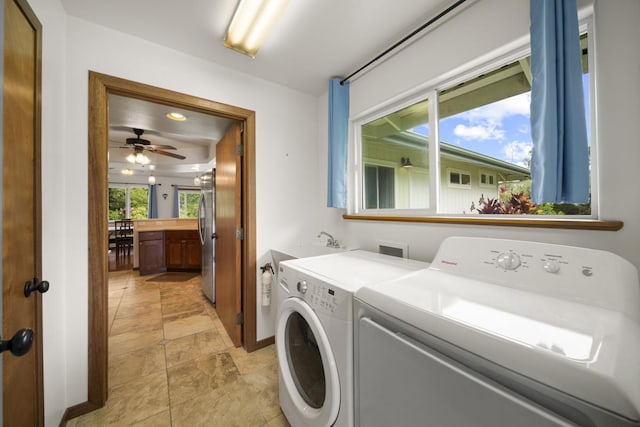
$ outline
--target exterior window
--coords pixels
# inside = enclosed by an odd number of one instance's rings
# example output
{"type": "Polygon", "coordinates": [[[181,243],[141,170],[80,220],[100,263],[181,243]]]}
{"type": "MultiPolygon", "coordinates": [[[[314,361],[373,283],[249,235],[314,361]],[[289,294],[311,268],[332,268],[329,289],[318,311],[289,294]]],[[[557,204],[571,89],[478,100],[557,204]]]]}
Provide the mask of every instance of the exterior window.
{"type": "Polygon", "coordinates": [[[448,170],[449,182],[450,186],[457,187],[471,187],[471,177],[469,173],[462,171],[448,170]]]}
{"type": "Polygon", "coordinates": [[[179,218],[198,218],[198,210],[200,199],[200,191],[194,190],[179,189],[178,193],[179,199],[179,218]]]}
{"type": "Polygon", "coordinates": [[[489,187],[491,188],[495,186],[496,182],[495,175],[490,173],[485,172],[481,172],[480,175],[480,185],[484,187],[489,187]]]}
{"type": "Polygon", "coordinates": [[[366,164],[364,178],[365,183],[364,202],[367,209],[386,209],[395,207],[395,173],[394,168],[370,164],[366,164]]]}
{"type": "MultiPolygon", "coordinates": [[[[591,204],[564,204],[554,203],[534,204],[530,201],[531,181],[530,164],[533,146],[530,125],[531,72],[529,55],[507,62],[496,62],[485,67],[474,76],[455,78],[434,86],[422,99],[407,106],[371,119],[363,119],[358,125],[363,163],[361,192],[363,196],[357,210],[392,208],[407,211],[406,215],[470,214],[582,215],[591,216],[591,204]],[[367,164],[367,159],[384,164],[392,164],[396,167],[395,186],[388,184],[393,177],[382,177],[381,167],[367,164]],[[437,135],[437,142],[432,136],[437,135]]],[[[588,66],[588,38],[586,33],[581,36],[583,56],[583,85],[587,126],[590,122],[589,107],[590,76],[588,66]]]]}
{"type": "Polygon", "coordinates": [[[109,220],[132,219],[144,219],[148,218],[148,187],[145,185],[138,186],[125,184],[120,185],[112,184],[109,188],[109,220]]]}

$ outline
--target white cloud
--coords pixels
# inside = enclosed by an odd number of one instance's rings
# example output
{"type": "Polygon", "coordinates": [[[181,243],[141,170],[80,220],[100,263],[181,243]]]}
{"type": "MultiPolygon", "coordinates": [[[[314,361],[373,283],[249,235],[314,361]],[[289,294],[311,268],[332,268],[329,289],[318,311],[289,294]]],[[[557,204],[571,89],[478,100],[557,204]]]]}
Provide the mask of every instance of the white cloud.
{"type": "Polygon", "coordinates": [[[454,129],[454,135],[462,138],[468,140],[479,140],[496,139],[500,139],[504,138],[505,131],[490,125],[482,126],[484,125],[467,126],[462,124],[458,124],[454,129]]]}
{"type": "Polygon", "coordinates": [[[528,163],[531,157],[532,143],[530,142],[516,141],[512,141],[506,145],[503,149],[504,160],[521,166],[528,167],[528,163]]]}
{"type": "Polygon", "coordinates": [[[504,118],[509,116],[516,115],[530,116],[530,93],[524,93],[497,102],[473,109],[461,115],[472,123],[483,122],[491,123],[497,126],[501,125],[504,118]]]}
{"type": "MultiPolygon", "coordinates": [[[[466,140],[476,140],[480,141],[491,140],[501,140],[505,138],[507,132],[503,128],[503,122],[505,118],[517,115],[521,115],[526,117],[530,117],[530,93],[524,93],[499,101],[458,114],[455,118],[467,121],[467,124],[457,124],[453,131],[454,135],[466,140]]],[[[528,129],[521,128],[518,131],[527,133],[528,129]]]]}

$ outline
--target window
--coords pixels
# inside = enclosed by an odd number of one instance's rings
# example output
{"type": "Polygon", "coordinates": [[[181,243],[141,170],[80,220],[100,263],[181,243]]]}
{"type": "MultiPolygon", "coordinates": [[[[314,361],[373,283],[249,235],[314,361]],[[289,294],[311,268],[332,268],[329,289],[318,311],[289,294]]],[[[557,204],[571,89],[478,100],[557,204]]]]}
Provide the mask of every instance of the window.
{"type": "Polygon", "coordinates": [[[479,176],[480,182],[480,186],[485,187],[493,188],[494,187],[496,183],[496,179],[494,174],[485,171],[481,171],[479,176]]]}
{"type": "Polygon", "coordinates": [[[200,191],[191,189],[179,189],[178,195],[179,197],[179,218],[198,218],[198,211],[200,200],[200,191]]]}
{"type": "Polygon", "coordinates": [[[453,187],[464,188],[471,188],[471,177],[469,172],[448,169],[449,182],[449,186],[453,187]]]}
{"type": "MultiPolygon", "coordinates": [[[[362,158],[373,160],[377,163],[394,165],[397,170],[394,193],[382,176],[380,166],[373,166],[365,162],[361,171],[362,204],[358,204],[356,210],[360,212],[386,208],[397,209],[399,214],[416,215],[445,214],[449,215],[515,213],[538,215],[591,215],[591,204],[533,204],[530,200],[531,181],[530,162],[533,147],[530,126],[530,95],[531,85],[530,56],[522,49],[521,54],[513,53],[509,60],[496,61],[476,70],[475,74],[461,75],[435,86],[405,107],[397,108],[356,123],[362,158]],[[416,179],[415,168],[423,173],[421,179],[416,179]],[[396,205],[388,203],[395,194],[396,205]]],[[[581,36],[583,52],[583,84],[587,126],[591,125],[589,116],[590,82],[588,48],[589,41],[586,33],[581,36]]]]}
{"type": "Polygon", "coordinates": [[[144,219],[148,218],[148,186],[144,185],[114,184],[109,185],[109,220],[132,219],[144,219]]]}
{"type": "Polygon", "coordinates": [[[364,178],[365,182],[364,203],[367,209],[382,209],[395,207],[395,173],[394,168],[379,165],[369,164],[365,164],[365,169],[364,178]]]}

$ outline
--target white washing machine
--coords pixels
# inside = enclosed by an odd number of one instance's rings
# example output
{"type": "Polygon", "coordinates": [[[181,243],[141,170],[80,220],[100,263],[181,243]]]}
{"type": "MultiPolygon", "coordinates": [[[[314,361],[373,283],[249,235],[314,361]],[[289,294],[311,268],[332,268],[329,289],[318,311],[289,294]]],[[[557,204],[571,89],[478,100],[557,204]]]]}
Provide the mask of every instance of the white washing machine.
{"type": "Polygon", "coordinates": [[[440,427],[484,426],[555,427],[640,427],[640,291],[637,269],[627,261],[612,253],[590,249],[529,242],[474,238],[451,238],[444,241],[430,267],[398,279],[361,288],[354,297],[354,332],[356,425],[371,427],[395,425],[432,425],[440,427]]]}
{"type": "Polygon", "coordinates": [[[353,403],[353,333],[352,325],[353,313],[352,301],[353,293],[363,285],[391,279],[427,267],[426,263],[364,251],[356,250],[329,255],[285,261],[279,265],[277,300],[278,311],[275,336],[279,369],[279,401],[284,414],[291,425],[295,427],[309,426],[318,427],[337,426],[342,427],[354,425],[353,403]]]}

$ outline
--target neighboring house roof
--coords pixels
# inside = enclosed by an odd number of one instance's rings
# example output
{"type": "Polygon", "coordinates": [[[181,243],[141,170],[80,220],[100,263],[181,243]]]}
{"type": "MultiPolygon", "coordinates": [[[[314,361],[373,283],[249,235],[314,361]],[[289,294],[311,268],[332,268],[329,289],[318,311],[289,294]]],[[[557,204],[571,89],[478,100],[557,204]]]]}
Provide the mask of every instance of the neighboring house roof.
{"type": "MultiPolygon", "coordinates": [[[[504,178],[509,180],[520,179],[529,179],[531,174],[528,168],[489,156],[441,141],[440,144],[440,152],[442,156],[446,158],[459,160],[475,164],[496,170],[504,174],[504,178]]],[[[422,135],[409,131],[404,131],[382,138],[388,142],[410,146],[416,148],[426,148],[428,143],[428,138],[422,135]]]]}

